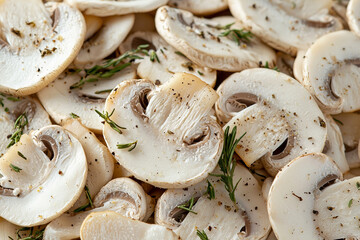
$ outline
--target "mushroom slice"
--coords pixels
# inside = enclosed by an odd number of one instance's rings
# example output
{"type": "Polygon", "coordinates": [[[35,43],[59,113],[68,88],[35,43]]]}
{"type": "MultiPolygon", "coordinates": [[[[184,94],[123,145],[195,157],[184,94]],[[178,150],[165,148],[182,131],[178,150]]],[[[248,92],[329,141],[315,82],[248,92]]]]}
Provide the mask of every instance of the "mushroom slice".
{"type": "Polygon", "coordinates": [[[169,4],[169,6],[189,11],[196,15],[210,15],[224,10],[228,8],[228,5],[227,0],[174,0],[170,0],[168,4],[169,4]]]}
{"type": "Polygon", "coordinates": [[[172,240],[179,240],[181,239],[177,236],[170,230],[162,226],[157,225],[153,224],[149,224],[135,220],[130,219],[125,217],[120,214],[110,211],[105,212],[99,212],[90,214],[84,221],[81,227],[81,239],[86,240],[100,240],[105,238],[111,240],[121,239],[124,240],[136,240],[140,239],[145,240],[161,239],[172,240]]]}
{"type": "Polygon", "coordinates": [[[360,13],[359,15],[360,7],[360,1],[356,0],[352,0],[350,1],[349,1],[346,12],[346,16],[348,21],[349,28],[358,36],[360,36],[360,13]]]}
{"type": "Polygon", "coordinates": [[[87,174],[87,166],[85,153],[79,141],[71,134],[62,128],[62,127],[51,125],[32,132],[28,135],[26,134],[22,135],[20,142],[10,148],[4,156],[0,160],[0,194],[2,195],[0,199],[0,216],[13,223],[20,226],[33,226],[47,223],[59,216],[66,211],[73,205],[80,195],[85,185],[87,174]]]}
{"type": "Polygon", "coordinates": [[[144,220],[148,209],[147,200],[149,197],[138,183],[128,178],[117,178],[119,179],[114,179],[105,185],[96,196],[93,202],[94,208],[84,212],[74,213],[68,213],[64,214],[47,225],[44,234],[44,239],[72,239],[80,237],[80,232],[81,224],[88,215],[94,212],[109,211],[114,211],[126,217],[138,220],[144,220]]]}
{"type": "Polygon", "coordinates": [[[282,52],[277,52],[276,56],[277,60],[276,61],[276,65],[279,71],[288,75],[289,76],[294,76],[293,69],[295,59],[291,56],[282,52]]]}
{"type": "Polygon", "coordinates": [[[295,1],[299,3],[297,4],[293,1],[247,0],[229,0],[229,7],[233,16],[237,18],[243,22],[246,28],[251,30],[254,34],[262,38],[268,44],[276,49],[287,53],[295,57],[297,50],[305,50],[318,38],[328,33],[342,29],[341,22],[336,18],[329,15],[326,6],[330,7],[331,1],[305,1],[295,1]]]}
{"type": "MultiPolygon", "coordinates": [[[[196,239],[197,230],[205,232],[209,238],[213,240],[232,239],[262,239],[266,237],[270,230],[270,223],[268,219],[265,200],[262,196],[261,187],[252,174],[243,166],[237,165],[235,169],[233,177],[234,181],[241,179],[235,191],[236,205],[230,200],[229,195],[223,183],[219,181],[219,178],[211,176],[208,180],[214,188],[215,195],[215,199],[209,199],[207,193],[207,182],[205,181],[185,189],[169,189],[158,200],[155,212],[155,222],[166,227],[171,229],[183,239],[196,239]],[[195,202],[191,213],[178,207],[181,205],[187,204],[192,198],[195,202]]],[[[215,171],[216,174],[220,173],[218,167],[215,171]]]]}
{"type": "Polygon", "coordinates": [[[2,30],[0,36],[0,70],[2,74],[0,81],[0,91],[10,93],[16,95],[28,95],[37,92],[57,77],[71,62],[75,57],[79,51],[85,35],[85,23],[82,15],[78,10],[60,2],[52,13],[48,12],[43,4],[41,0],[18,0],[16,1],[6,0],[1,2],[0,11],[0,22],[2,30]]]}
{"type": "Polygon", "coordinates": [[[295,79],[296,79],[300,82],[302,82],[303,76],[303,64],[305,57],[306,52],[305,50],[301,50],[297,52],[297,55],[295,59],[293,67],[293,71],[295,79]]]}
{"type": "Polygon", "coordinates": [[[237,138],[246,133],[235,150],[247,166],[251,166],[256,160],[261,159],[267,171],[273,175],[290,161],[296,157],[302,154],[314,152],[321,152],[325,144],[326,136],[326,125],[324,116],[314,100],[301,84],[292,78],[282,73],[277,72],[272,69],[249,69],[232,75],[221,84],[217,91],[220,97],[215,106],[217,115],[222,122],[227,123],[223,128],[237,126],[237,138]]]}
{"type": "Polygon", "coordinates": [[[43,127],[52,124],[47,113],[42,107],[40,103],[36,99],[29,97],[19,98],[15,98],[9,95],[1,94],[0,97],[0,138],[2,140],[0,143],[0,158],[14,142],[11,137],[19,129],[15,129],[15,124],[16,120],[23,122],[25,125],[23,129],[23,133],[28,133],[32,130],[36,130],[43,127]]]}
{"type": "Polygon", "coordinates": [[[68,118],[70,118],[72,113],[80,117],[81,123],[88,128],[97,133],[101,133],[103,126],[102,121],[98,114],[94,110],[102,111],[104,107],[106,97],[113,88],[120,82],[125,80],[134,78],[136,75],[134,69],[128,67],[108,79],[101,79],[97,81],[87,83],[79,88],[70,89],[72,85],[77,83],[81,80],[82,76],[76,73],[73,73],[69,70],[65,72],[41,91],[36,94],[46,110],[55,122],[59,124],[68,118]]]}
{"type": "Polygon", "coordinates": [[[0,239],[7,239],[11,240],[18,239],[40,239],[42,235],[43,231],[43,227],[41,226],[34,227],[30,228],[25,228],[18,226],[15,225],[9,222],[4,219],[0,218],[0,239]]]}
{"type": "Polygon", "coordinates": [[[66,2],[77,7],[78,9],[86,14],[91,15],[99,16],[103,17],[117,15],[123,15],[131,13],[149,12],[156,9],[161,6],[166,4],[169,0],[122,0],[118,1],[110,0],[66,0],[66,2]]]}
{"type": "Polygon", "coordinates": [[[268,197],[270,190],[271,187],[274,179],[271,177],[269,177],[265,179],[262,186],[262,193],[265,200],[266,202],[268,199],[268,197]]]}
{"type": "Polygon", "coordinates": [[[341,172],[333,161],[325,155],[320,153],[315,153],[302,156],[297,158],[292,161],[277,174],[270,189],[267,205],[270,221],[274,232],[278,239],[324,239],[316,229],[316,223],[312,220],[317,213],[314,209],[316,195],[320,193],[327,186],[338,179],[342,179],[341,172]]]}
{"type": "Polygon", "coordinates": [[[93,36],[94,34],[100,30],[103,24],[103,18],[89,15],[84,15],[84,17],[86,25],[86,29],[85,40],[87,40],[93,36]]]}
{"type": "MultiPolygon", "coordinates": [[[[181,52],[192,61],[198,65],[224,71],[240,71],[244,69],[258,67],[259,61],[268,62],[271,68],[276,60],[275,52],[270,48],[265,45],[258,39],[247,32],[243,32],[244,38],[238,38],[229,32],[227,36],[221,38],[227,31],[231,31],[229,26],[220,26],[218,21],[195,17],[192,13],[185,11],[165,6],[158,9],[156,14],[155,21],[156,27],[158,32],[168,43],[181,52]]],[[[232,26],[231,29],[237,29],[241,31],[242,27],[239,22],[232,26]]],[[[230,21],[228,24],[234,23],[230,21]]]]}
{"type": "Polygon", "coordinates": [[[182,73],[177,73],[169,81],[157,88],[153,83],[147,80],[136,80],[123,82],[114,89],[107,99],[104,110],[109,113],[113,112],[111,120],[120,126],[126,128],[121,135],[109,125],[105,123],[103,133],[109,149],[113,152],[118,162],[138,179],[158,187],[165,188],[171,187],[176,188],[185,187],[202,181],[215,167],[220,156],[223,143],[223,132],[221,128],[213,118],[208,115],[218,97],[215,91],[205,83],[193,75],[182,73]],[[131,150],[121,149],[119,145],[136,142],[136,148],[131,150]]]}
{"type": "Polygon", "coordinates": [[[114,52],[130,31],[134,23],[135,19],[134,13],[129,15],[121,16],[115,16],[104,18],[102,27],[97,31],[95,35],[85,41],[79,53],[75,59],[74,63],[77,65],[83,65],[100,61],[114,52]]]}
{"type": "Polygon", "coordinates": [[[184,72],[192,74],[196,76],[214,88],[216,81],[216,71],[208,68],[199,66],[193,63],[180,52],[175,49],[164,40],[156,33],[150,32],[136,32],[128,37],[126,41],[119,47],[123,53],[132,49],[136,49],[141,44],[149,44],[149,54],[155,54],[156,57],[148,56],[150,57],[142,56],[145,58],[136,60],[139,64],[137,69],[137,73],[141,78],[150,80],[157,85],[161,84],[170,79],[175,72],[184,72]]]}
{"type": "Polygon", "coordinates": [[[303,84],[314,97],[325,113],[336,114],[342,112],[352,112],[360,109],[360,97],[358,93],[360,86],[360,63],[359,58],[360,50],[356,46],[360,45],[360,40],[354,33],[347,31],[338,31],[322,37],[315,42],[308,50],[303,65],[303,84]]]}

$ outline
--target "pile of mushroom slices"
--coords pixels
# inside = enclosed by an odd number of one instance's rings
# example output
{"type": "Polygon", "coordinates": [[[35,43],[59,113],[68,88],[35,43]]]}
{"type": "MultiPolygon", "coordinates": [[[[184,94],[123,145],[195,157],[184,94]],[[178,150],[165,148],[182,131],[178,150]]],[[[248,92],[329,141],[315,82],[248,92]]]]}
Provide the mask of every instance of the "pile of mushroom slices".
{"type": "Polygon", "coordinates": [[[0,239],[69,240],[73,239],[176,240],[247,240],[360,239],[360,0],[116,0],[0,0],[0,239]]]}

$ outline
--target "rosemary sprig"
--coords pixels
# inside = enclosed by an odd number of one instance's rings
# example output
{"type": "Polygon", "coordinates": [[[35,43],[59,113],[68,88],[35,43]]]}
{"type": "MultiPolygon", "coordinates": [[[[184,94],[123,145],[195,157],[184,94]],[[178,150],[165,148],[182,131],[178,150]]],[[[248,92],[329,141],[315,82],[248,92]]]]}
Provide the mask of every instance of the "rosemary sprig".
{"type": "Polygon", "coordinates": [[[209,240],[209,239],[207,235],[204,230],[201,231],[197,230],[197,236],[202,240],[209,240]]]}
{"type": "Polygon", "coordinates": [[[18,155],[22,158],[26,160],[28,159],[19,151],[17,151],[18,155]]]}
{"type": "Polygon", "coordinates": [[[12,146],[19,141],[23,133],[24,129],[28,124],[28,119],[26,113],[23,113],[17,118],[14,124],[15,132],[11,135],[10,140],[11,140],[7,147],[8,148],[12,146]]]}
{"type": "MultiPolygon", "coordinates": [[[[43,239],[44,230],[46,229],[36,231],[35,233],[33,232],[34,228],[33,227],[29,228],[30,227],[25,227],[20,229],[16,232],[17,236],[17,240],[39,240],[43,239]],[[27,231],[30,230],[29,236],[27,237],[22,238],[20,234],[20,232],[27,231]]],[[[9,237],[9,239],[13,239],[11,238],[9,237]]]]}
{"type": "Polygon", "coordinates": [[[358,182],[356,182],[356,186],[359,191],[360,189],[360,183],[358,182]]]}
{"type": "Polygon", "coordinates": [[[76,119],[80,117],[78,115],[74,113],[70,113],[70,116],[74,119],[76,119]]]}
{"type": "Polygon", "coordinates": [[[176,54],[185,58],[187,58],[183,53],[179,51],[175,51],[175,55],[176,54]]]}
{"type": "Polygon", "coordinates": [[[159,64],[160,62],[160,61],[155,51],[153,50],[151,50],[149,51],[150,61],[154,62],[156,60],[159,64]]]}
{"type": "Polygon", "coordinates": [[[95,94],[109,93],[114,89],[106,89],[104,90],[100,90],[95,92],[95,94]]]}
{"type": "MultiPolygon", "coordinates": [[[[264,68],[266,68],[271,69],[270,66],[269,68],[269,64],[267,60],[264,66],[264,68]]],[[[274,70],[278,72],[280,72],[280,71],[277,66],[274,66],[274,68],[272,68],[272,70],[274,70]]]]}
{"type": "Polygon", "coordinates": [[[129,148],[128,151],[130,152],[137,146],[137,142],[139,141],[135,141],[135,142],[124,144],[118,144],[117,147],[119,149],[124,149],[129,148]]]}
{"type": "Polygon", "coordinates": [[[192,209],[194,205],[195,199],[194,201],[194,197],[192,197],[187,203],[177,206],[177,208],[179,208],[195,214],[196,214],[198,213],[192,210],[192,209]]]}
{"type": "Polygon", "coordinates": [[[236,23],[232,23],[224,26],[218,26],[215,28],[225,30],[218,35],[218,37],[227,37],[232,40],[236,42],[239,46],[241,42],[249,42],[253,35],[251,32],[243,29],[231,29],[231,26],[236,23]]]}
{"type": "Polygon", "coordinates": [[[209,195],[208,198],[208,199],[213,200],[211,199],[215,199],[215,193],[214,186],[209,182],[211,181],[207,180],[208,185],[207,188],[207,194],[209,195]]]}
{"type": "Polygon", "coordinates": [[[109,118],[113,115],[113,114],[115,110],[114,108],[110,114],[106,111],[107,112],[102,113],[97,110],[94,111],[100,116],[100,117],[104,119],[106,123],[110,125],[110,127],[111,127],[116,131],[121,134],[122,134],[121,128],[122,129],[127,129],[125,128],[120,126],[109,118]]]}
{"type": "Polygon", "coordinates": [[[91,197],[90,192],[87,186],[85,186],[85,189],[84,187],[86,198],[88,199],[88,203],[74,210],[74,213],[80,212],[85,210],[85,209],[89,207],[93,208],[94,207],[91,197]]]}
{"type": "Polygon", "coordinates": [[[343,126],[345,124],[343,122],[335,118],[333,118],[335,122],[336,122],[343,126]]]}
{"type": "Polygon", "coordinates": [[[11,169],[18,173],[22,170],[22,169],[12,164],[9,165],[11,169]]]}

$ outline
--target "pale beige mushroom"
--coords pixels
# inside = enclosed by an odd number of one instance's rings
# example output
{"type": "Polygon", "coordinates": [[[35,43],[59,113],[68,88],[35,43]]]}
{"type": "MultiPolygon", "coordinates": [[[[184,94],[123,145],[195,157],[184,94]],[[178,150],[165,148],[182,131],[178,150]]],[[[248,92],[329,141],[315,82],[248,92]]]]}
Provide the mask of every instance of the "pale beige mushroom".
{"type": "Polygon", "coordinates": [[[227,0],[169,0],[168,6],[169,4],[169,6],[189,11],[196,15],[209,15],[217,13],[227,9],[228,8],[228,4],[227,0]]]}
{"type": "Polygon", "coordinates": [[[360,36],[360,13],[359,15],[360,7],[360,1],[358,0],[352,0],[350,1],[349,1],[346,12],[346,16],[348,21],[349,27],[357,36],[360,36]]]}

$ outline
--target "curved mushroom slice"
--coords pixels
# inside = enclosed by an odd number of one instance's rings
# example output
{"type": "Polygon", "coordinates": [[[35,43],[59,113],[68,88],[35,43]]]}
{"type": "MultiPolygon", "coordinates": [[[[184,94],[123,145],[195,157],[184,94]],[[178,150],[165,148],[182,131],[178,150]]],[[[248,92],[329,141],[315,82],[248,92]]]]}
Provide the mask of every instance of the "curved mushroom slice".
{"type": "Polygon", "coordinates": [[[250,30],[256,35],[260,37],[268,44],[274,48],[294,56],[298,50],[305,50],[318,38],[328,33],[342,29],[342,25],[338,19],[327,14],[327,7],[321,4],[332,2],[328,1],[300,1],[294,5],[295,1],[243,0],[229,0],[229,7],[233,15],[244,23],[245,27],[250,30]],[[315,3],[320,5],[314,7],[315,3]]]}
{"type": "Polygon", "coordinates": [[[216,71],[208,68],[199,66],[193,63],[180,52],[175,49],[164,40],[156,33],[150,32],[136,32],[128,37],[126,41],[119,47],[123,53],[132,49],[136,49],[140,44],[148,44],[150,57],[142,56],[145,58],[136,60],[139,64],[137,69],[137,73],[141,78],[150,80],[157,85],[162,84],[170,79],[175,72],[183,72],[193,74],[214,88],[216,81],[216,71]]]}
{"type": "Polygon", "coordinates": [[[104,18],[102,27],[91,37],[85,41],[79,53],[75,59],[74,62],[75,65],[84,65],[90,63],[98,62],[108,56],[117,49],[117,48],[126,37],[130,31],[133,25],[136,17],[132,14],[129,15],[121,16],[115,16],[104,18]]]}
{"type": "Polygon", "coordinates": [[[52,125],[30,133],[30,135],[24,134],[21,138],[20,142],[10,148],[4,156],[0,160],[0,194],[2,195],[0,199],[0,216],[13,223],[22,226],[33,226],[47,223],[60,215],[71,207],[79,197],[84,187],[87,175],[87,166],[85,153],[79,141],[72,135],[61,127],[52,125]],[[16,208],[16,212],[11,210],[16,208]]]}
{"type": "Polygon", "coordinates": [[[178,73],[173,76],[171,80],[157,88],[152,82],[145,80],[136,80],[123,82],[114,89],[107,99],[104,110],[109,113],[113,112],[111,120],[119,126],[126,128],[121,135],[108,124],[105,124],[103,133],[109,149],[113,152],[118,162],[138,179],[158,187],[166,188],[171,187],[175,188],[188,186],[201,181],[214,169],[220,156],[223,143],[223,133],[221,128],[214,119],[209,116],[209,112],[218,97],[215,91],[205,83],[193,75],[182,73],[178,73]],[[121,146],[130,142],[133,147],[127,150],[121,146]]]}
{"type": "Polygon", "coordinates": [[[103,126],[102,121],[98,114],[94,110],[102,111],[104,107],[106,97],[109,93],[116,85],[125,80],[134,78],[136,74],[133,68],[126,68],[109,79],[101,79],[97,81],[87,83],[79,88],[70,89],[73,85],[78,83],[82,78],[79,74],[70,72],[69,70],[65,72],[45,88],[36,94],[46,110],[55,122],[59,124],[66,119],[71,117],[72,113],[80,117],[81,123],[88,128],[97,133],[101,133],[103,126]]]}
{"type": "Polygon", "coordinates": [[[237,138],[246,132],[246,134],[241,140],[235,150],[247,166],[251,166],[255,161],[261,158],[265,168],[271,175],[275,175],[280,169],[290,161],[299,155],[314,152],[321,152],[325,144],[326,136],[326,124],[322,113],[316,103],[310,95],[297,81],[286,75],[269,69],[250,69],[232,75],[221,84],[217,91],[220,97],[216,104],[216,112],[219,119],[225,123],[228,122],[224,127],[230,126],[237,126],[237,138]]]}
{"type": "Polygon", "coordinates": [[[91,15],[99,16],[103,17],[117,15],[123,15],[131,13],[149,12],[156,9],[161,6],[166,4],[169,0],[119,0],[121,1],[115,0],[66,0],[66,2],[77,7],[78,9],[86,14],[91,15]]]}
{"type": "MultiPolygon", "coordinates": [[[[216,20],[210,20],[193,16],[190,12],[164,6],[157,10],[155,21],[158,33],[171,45],[182,53],[196,64],[214,69],[225,71],[240,71],[244,69],[258,67],[259,62],[267,62],[271,68],[276,60],[275,52],[264,44],[250,33],[241,29],[235,29],[232,25],[220,26],[216,20]]],[[[240,24],[236,23],[236,28],[242,28],[240,24]]]]}
{"type": "Polygon", "coordinates": [[[332,15],[338,18],[341,22],[344,28],[344,29],[348,30],[349,29],[348,20],[346,14],[347,8],[349,1],[350,0],[339,0],[341,1],[336,0],[332,0],[333,3],[329,12],[332,15]]]}
{"type": "Polygon", "coordinates": [[[342,179],[341,172],[333,161],[325,155],[320,153],[305,155],[295,159],[280,171],[275,178],[269,193],[267,205],[270,221],[274,232],[278,239],[323,239],[317,230],[313,218],[318,212],[314,211],[315,200],[315,195],[319,194],[327,186],[338,179],[342,179]]]}
{"type": "Polygon", "coordinates": [[[105,185],[95,197],[93,203],[93,209],[83,212],[64,213],[64,214],[47,225],[44,234],[44,239],[71,239],[78,238],[80,235],[81,224],[88,215],[94,212],[109,211],[114,211],[126,217],[138,220],[144,220],[148,211],[147,199],[150,198],[144,191],[140,185],[134,181],[128,178],[117,178],[119,179],[114,179],[105,185]]]}
{"type": "Polygon", "coordinates": [[[349,28],[358,36],[360,36],[360,13],[359,15],[360,7],[360,1],[356,0],[350,0],[348,6],[347,5],[346,15],[348,22],[349,28]]]}
{"type": "Polygon", "coordinates": [[[189,11],[196,15],[210,15],[224,10],[228,8],[228,5],[227,0],[174,0],[169,0],[169,6],[189,11]]]}
{"type": "MultiPolygon", "coordinates": [[[[241,179],[235,191],[236,205],[231,201],[223,183],[221,183],[217,177],[209,177],[208,180],[214,187],[215,199],[209,199],[207,193],[207,182],[205,181],[185,189],[169,189],[158,200],[155,212],[155,222],[166,227],[171,229],[183,239],[196,239],[197,231],[205,231],[209,239],[215,240],[220,239],[262,239],[266,237],[270,230],[270,223],[267,215],[266,204],[261,192],[261,187],[257,181],[247,169],[241,165],[237,165],[235,169],[233,179],[241,179]],[[191,209],[192,213],[180,208],[178,206],[188,203],[190,199],[196,201],[191,209]]],[[[220,173],[219,168],[214,173],[220,173]]]]}
{"type": "Polygon", "coordinates": [[[360,97],[358,93],[360,86],[360,68],[359,57],[360,51],[357,47],[360,43],[360,39],[351,32],[347,31],[338,31],[322,37],[315,42],[308,50],[303,65],[303,84],[314,97],[325,113],[336,114],[342,112],[352,112],[360,109],[360,97]]]}
{"type": "Polygon", "coordinates": [[[17,229],[17,226],[9,222],[4,219],[0,218],[0,239],[17,239],[18,237],[16,233],[17,229]]]}
{"type": "Polygon", "coordinates": [[[43,233],[43,228],[44,227],[40,226],[29,228],[25,228],[18,226],[15,225],[9,222],[4,219],[0,218],[0,239],[7,239],[11,240],[18,239],[42,239],[41,237],[43,233]]]}
{"type": "Polygon", "coordinates": [[[0,94],[0,139],[3,139],[0,142],[0,158],[7,150],[7,149],[17,141],[21,139],[19,138],[16,139],[16,135],[21,136],[22,133],[28,133],[32,130],[36,130],[43,127],[52,124],[47,113],[42,107],[40,103],[35,99],[30,97],[20,98],[16,98],[4,94],[0,94]],[[21,134],[16,134],[18,130],[22,130],[21,134]],[[17,119],[19,121],[15,124],[17,119]]]}
{"type": "Polygon", "coordinates": [[[294,66],[295,59],[291,56],[282,52],[277,52],[276,55],[276,65],[279,71],[286,74],[291,77],[294,76],[293,70],[294,66]]]}
{"type": "Polygon", "coordinates": [[[156,31],[155,24],[155,20],[153,15],[149,13],[138,13],[136,14],[135,15],[135,21],[130,33],[134,33],[140,31],[145,31],[154,32],[156,31]]]}
{"type": "Polygon", "coordinates": [[[78,10],[63,3],[58,4],[54,12],[51,13],[46,10],[41,0],[18,0],[16,1],[6,0],[1,2],[0,11],[0,22],[2,29],[0,36],[0,57],[2,64],[0,64],[0,70],[2,74],[0,81],[0,91],[10,93],[16,95],[28,95],[38,91],[56,78],[71,62],[75,57],[80,49],[85,33],[85,23],[82,15],[78,10]]]}
{"type": "Polygon", "coordinates": [[[295,59],[293,67],[293,71],[295,79],[302,83],[303,79],[303,64],[305,57],[306,52],[305,50],[301,50],[297,52],[297,55],[295,59]]]}
{"type": "Polygon", "coordinates": [[[265,179],[262,186],[262,194],[266,202],[268,199],[268,197],[270,190],[271,187],[274,179],[271,177],[269,177],[265,179]]]}
{"type": "Polygon", "coordinates": [[[94,34],[100,30],[103,24],[103,18],[89,15],[84,15],[84,17],[86,25],[86,29],[85,40],[87,40],[93,36],[94,34]]]}

